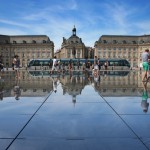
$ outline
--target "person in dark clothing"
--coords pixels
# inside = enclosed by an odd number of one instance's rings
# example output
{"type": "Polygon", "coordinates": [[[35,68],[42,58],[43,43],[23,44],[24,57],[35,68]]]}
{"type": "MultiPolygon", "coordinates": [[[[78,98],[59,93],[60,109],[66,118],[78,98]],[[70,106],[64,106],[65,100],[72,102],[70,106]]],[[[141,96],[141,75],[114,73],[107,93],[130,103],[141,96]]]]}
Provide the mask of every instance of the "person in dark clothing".
{"type": "Polygon", "coordinates": [[[0,71],[3,71],[4,67],[3,60],[2,61],[2,56],[0,56],[0,71]]]}
{"type": "Polygon", "coordinates": [[[100,58],[98,58],[98,67],[100,71],[101,69],[100,58]]]}
{"type": "Polygon", "coordinates": [[[16,74],[16,78],[20,78],[20,71],[19,73],[20,65],[20,60],[18,55],[15,55],[14,60],[13,58],[14,69],[16,74]]]}

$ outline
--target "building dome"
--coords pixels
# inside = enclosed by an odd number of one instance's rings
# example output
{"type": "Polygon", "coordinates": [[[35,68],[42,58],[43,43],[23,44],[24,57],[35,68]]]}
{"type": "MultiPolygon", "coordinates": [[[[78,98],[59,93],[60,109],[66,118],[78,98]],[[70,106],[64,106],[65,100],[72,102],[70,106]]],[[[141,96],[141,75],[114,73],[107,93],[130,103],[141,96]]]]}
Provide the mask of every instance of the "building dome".
{"type": "Polygon", "coordinates": [[[74,24],[74,28],[72,30],[73,36],[76,36],[76,29],[74,24]]]}

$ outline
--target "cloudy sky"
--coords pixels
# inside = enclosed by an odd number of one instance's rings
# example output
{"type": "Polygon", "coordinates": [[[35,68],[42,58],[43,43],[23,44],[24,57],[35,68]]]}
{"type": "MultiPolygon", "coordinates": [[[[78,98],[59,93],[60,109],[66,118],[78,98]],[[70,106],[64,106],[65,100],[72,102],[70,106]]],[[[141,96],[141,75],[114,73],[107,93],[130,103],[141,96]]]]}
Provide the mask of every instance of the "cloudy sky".
{"type": "Polygon", "coordinates": [[[48,35],[55,45],[55,50],[61,47],[62,39],[63,37],[68,38],[72,35],[72,29],[75,24],[77,31],[77,36],[79,36],[85,44],[87,46],[94,47],[94,42],[98,40],[101,35],[137,35],[150,34],[150,0],[23,0],[0,0],[0,34],[9,35],[37,35],[41,34],[44,35],[48,35]]]}

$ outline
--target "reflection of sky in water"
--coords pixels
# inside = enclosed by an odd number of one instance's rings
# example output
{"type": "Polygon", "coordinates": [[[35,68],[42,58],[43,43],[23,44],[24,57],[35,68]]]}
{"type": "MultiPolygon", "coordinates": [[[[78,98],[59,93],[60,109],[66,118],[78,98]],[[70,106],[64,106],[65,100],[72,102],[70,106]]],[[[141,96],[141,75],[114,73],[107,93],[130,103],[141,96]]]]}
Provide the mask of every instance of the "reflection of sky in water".
{"type": "MultiPolygon", "coordinates": [[[[79,148],[76,149],[85,149],[80,147],[79,142],[83,143],[83,145],[91,144],[92,145],[90,149],[93,149],[93,141],[95,146],[99,146],[98,149],[106,142],[105,146],[109,144],[110,147],[114,141],[116,143],[113,149],[120,149],[126,144],[125,149],[138,149],[139,145],[144,149],[143,143],[139,139],[141,138],[149,147],[149,139],[144,137],[150,137],[149,128],[149,111],[145,112],[143,110],[142,100],[143,86],[141,82],[141,76],[140,72],[119,73],[107,72],[107,74],[101,73],[98,80],[95,81],[91,73],[76,73],[61,75],[63,74],[55,74],[50,76],[47,72],[43,72],[41,77],[39,71],[34,76],[25,70],[24,72],[21,72],[21,79],[19,80],[15,79],[13,72],[9,72],[5,73],[0,82],[0,92],[3,98],[0,102],[0,120],[1,118],[0,138],[4,140],[12,139],[16,139],[10,148],[21,149],[22,145],[27,149],[33,147],[36,149],[43,149],[42,145],[48,149],[52,146],[51,150],[58,145],[65,144],[67,148],[69,144],[73,144],[69,148],[70,150],[75,143],[79,148]],[[20,89],[19,100],[15,100],[15,94],[14,87],[19,88],[20,89]],[[53,89],[57,89],[56,93],[53,89]],[[55,144],[51,143],[55,140],[55,144]],[[119,148],[118,147],[118,139],[119,141],[119,148]],[[15,138],[17,134],[19,136],[15,138]]],[[[149,103],[149,97],[146,102],[149,103]]],[[[147,94],[149,95],[149,89],[147,94]]]]}

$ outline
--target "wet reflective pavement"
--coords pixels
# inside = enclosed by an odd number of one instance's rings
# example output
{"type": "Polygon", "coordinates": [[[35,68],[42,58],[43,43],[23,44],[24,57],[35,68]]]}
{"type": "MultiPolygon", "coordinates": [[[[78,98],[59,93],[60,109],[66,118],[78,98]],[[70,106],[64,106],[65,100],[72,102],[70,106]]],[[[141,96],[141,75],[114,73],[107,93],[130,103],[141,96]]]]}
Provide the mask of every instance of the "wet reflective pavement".
{"type": "Polygon", "coordinates": [[[94,76],[89,72],[76,72],[61,74],[56,74],[50,75],[48,71],[21,71],[20,79],[16,79],[14,72],[9,71],[1,74],[0,85],[0,118],[1,122],[0,127],[0,150],[10,149],[11,150],[65,150],[115,150],[145,150],[150,149],[150,134],[149,130],[150,126],[150,111],[148,110],[149,104],[150,83],[148,81],[147,85],[143,84],[141,80],[141,72],[137,71],[100,72],[100,76],[94,76]]]}

